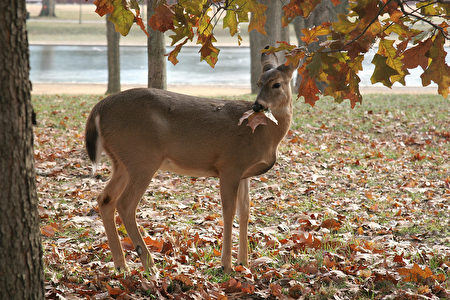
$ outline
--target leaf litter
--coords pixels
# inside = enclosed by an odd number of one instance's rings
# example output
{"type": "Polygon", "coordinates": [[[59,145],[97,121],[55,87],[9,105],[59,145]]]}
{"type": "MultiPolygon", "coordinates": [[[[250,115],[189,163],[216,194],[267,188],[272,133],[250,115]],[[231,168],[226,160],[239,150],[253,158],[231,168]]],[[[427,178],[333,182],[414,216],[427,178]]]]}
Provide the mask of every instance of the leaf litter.
{"type": "MultiPolygon", "coordinates": [[[[296,102],[293,126],[280,147],[278,162],[271,171],[253,179],[251,183],[251,217],[249,227],[249,266],[235,266],[233,274],[223,274],[220,269],[222,226],[218,179],[182,177],[162,172],[157,173],[138,208],[136,220],[159,269],[158,276],[144,272],[120,218],[115,217],[131,271],[122,274],[115,271],[95,199],[108,181],[110,172],[107,160],[103,160],[95,178],[90,176],[91,169],[83,145],[84,123],[90,109],[100,98],[96,96],[36,96],[33,100],[39,123],[35,130],[35,155],[44,260],[46,299],[78,298],[101,299],[399,299],[444,299],[449,297],[450,236],[449,202],[450,192],[449,153],[450,125],[448,100],[435,96],[368,96],[363,105],[351,110],[346,104],[337,105],[324,98],[313,108],[296,102]]],[[[238,224],[235,220],[233,255],[236,261],[238,224]]]]}

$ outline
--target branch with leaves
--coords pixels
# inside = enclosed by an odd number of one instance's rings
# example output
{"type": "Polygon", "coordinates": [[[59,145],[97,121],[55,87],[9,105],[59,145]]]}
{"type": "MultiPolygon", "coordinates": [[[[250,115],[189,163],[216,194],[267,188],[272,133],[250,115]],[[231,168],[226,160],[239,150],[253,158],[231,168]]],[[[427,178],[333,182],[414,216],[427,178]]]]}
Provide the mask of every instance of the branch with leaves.
{"type": "MultiPolygon", "coordinates": [[[[358,74],[361,70],[364,57],[371,49],[377,46],[378,50],[371,62],[376,66],[370,80],[373,84],[380,82],[389,88],[397,81],[405,86],[405,77],[409,74],[409,70],[420,66],[423,70],[421,77],[423,86],[429,85],[432,81],[437,84],[439,94],[448,97],[450,82],[450,69],[445,60],[447,54],[444,47],[449,38],[448,30],[449,26],[450,4],[446,1],[372,0],[350,1],[347,14],[341,14],[336,22],[326,22],[312,28],[303,29],[301,40],[307,45],[318,41],[320,36],[326,36],[328,40],[315,52],[309,53],[302,48],[280,41],[279,46],[271,48],[265,51],[285,51],[288,63],[303,62],[297,71],[302,78],[297,95],[304,97],[306,102],[312,105],[319,99],[320,90],[318,86],[325,86],[323,94],[332,96],[339,102],[349,98],[352,107],[362,100],[359,88],[360,79],[358,74]]],[[[249,22],[248,31],[256,30],[262,34],[266,34],[264,27],[266,20],[265,12],[267,7],[256,0],[191,0],[180,0],[175,4],[169,5],[164,0],[156,2],[155,13],[149,20],[149,24],[154,30],[174,32],[170,37],[174,48],[168,55],[168,59],[174,64],[178,63],[177,56],[187,42],[195,42],[200,45],[200,58],[213,67],[217,61],[220,50],[215,45],[214,29],[218,22],[213,23],[214,18],[223,16],[223,27],[228,28],[231,36],[237,36],[240,45],[239,24],[249,22]],[[214,5],[217,11],[211,10],[214,5]]],[[[139,15],[139,7],[136,0],[96,0],[97,13],[111,13],[111,18],[119,32],[126,35],[134,21],[145,30],[139,15]]],[[[285,27],[296,17],[308,17],[322,0],[309,1],[291,0],[283,8],[282,22],[285,27]]],[[[340,0],[331,0],[334,5],[340,4],[340,0]]]]}

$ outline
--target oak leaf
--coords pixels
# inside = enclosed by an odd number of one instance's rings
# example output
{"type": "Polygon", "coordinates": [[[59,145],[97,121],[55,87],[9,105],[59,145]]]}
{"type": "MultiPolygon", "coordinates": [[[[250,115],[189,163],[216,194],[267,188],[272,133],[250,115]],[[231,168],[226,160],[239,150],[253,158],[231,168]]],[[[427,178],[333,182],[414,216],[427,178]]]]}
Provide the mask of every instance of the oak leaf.
{"type": "Polygon", "coordinates": [[[291,0],[289,3],[283,6],[284,15],[282,19],[282,22],[283,26],[287,26],[295,17],[300,16],[307,18],[315,8],[321,1],[321,0],[304,1],[302,0],[291,0]]]}
{"type": "Polygon", "coordinates": [[[254,112],[253,110],[249,110],[245,112],[239,120],[238,125],[239,126],[244,122],[242,121],[247,120],[247,126],[251,127],[252,131],[253,134],[255,130],[259,125],[267,125],[267,120],[269,119],[270,120],[276,124],[278,124],[278,122],[275,118],[270,111],[258,112],[254,112]]]}
{"type": "Polygon", "coordinates": [[[249,25],[248,26],[248,32],[255,30],[262,34],[266,35],[267,34],[265,30],[266,16],[265,12],[267,8],[267,6],[255,0],[249,0],[244,7],[247,7],[249,12],[251,11],[252,12],[249,25]]]}
{"type": "Polygon", "coordinates": [[[172,62],[173,65],[175,65],[179,62],[177,58],[178,55],[180,51],[184,44],[186,44],[188,40],[188,38],[186,38],[183,42],[179,43],[168,55],[167,53],[168,59],[171,63],[172,62]]]}
{"type": "Polygon", "coordinates": [[[114,11],[110,14],[108,19],[115,25],[115,30],[124,36],[128,34],[130,29],[134,22],[135,16],[124,3],[122,0],[113,0],[114,11]]]}
{"type": "Polygon", "coordinates": [[[438,93],[446,98],[449,94],[450,78],[450,66],[446,64],[445,58],[447,53],[444,49],[445,39],[442,34],[438,34],[435,39],[434,42],[430,48],[428,57],[432,60],[428,67],[421,76],[423,86],[428,86],[433,80],[438,86],[438,93]]]}
{"type": "Polygon", "coordinates": [[[105,14],[109,14],[113,12],[114,11],[114,7],[111,2],[111,0],[96,0],[92,3],[97,6],[95,12],[100,16],[104,16],[105,14]]]}
{"type": "Polygon", "coordinates": [[[393,45],[395,40],[382,39],[379,43],[379,47],[378,54],[382,55],[382,56],[386,57],[386,64],[398,73],[398,75],[394,75],[390,77],[392,83],[397,81],[405,85],[405,76],[410,73],[405,69],[401,59],[402,58],[397,56],[397,53],[393,45]]]}
{"type": "Polygon", "coordinates": [[[257,126],[262,125],[267,125],[267,119],[262,111],[257,113],[252,110],[249,110],[243,114],[238,123],[239,127],[243,122],[246,118],[248,121],[247,126],[249,126],[252,130],[253,134],[257,126]]]}
{"type": "Polygon", "coordinates": [[[224,29],[228,27],[230,32],[230,35],[233,36],[238,32],[238,24],[237,15],[235,11],[231,10],[227,10],[227,12],[224,18],[223,19],[223,27],[224,29]]]}
{"type": "Polygon", "coordinates": [[[240,292],[242,288],[242,283],[237,280],[233,278],[230,278],[229,280],[220,284],[220,287],[227,293],[235,293],[240,292]]]}
{"type": "Polygon", "coordinates": [[[342,223],[335,219],[327,219],[325,220],[324,220],[320,226],[320,227],[325,228],[332,230],[337,230],[341,227],[342,223]]]}
{"type": "Polygon", "coordinates": [[[407,282],[419,282],[423,281],[432,276],[433,276],[433,273],[429,267],[427,266],[423,269],[418,265],[415,262],[411,268],[399,268],[398,271],[399,274],[405,278],[403,279],[407,282]]]}
{"type": "Polygon", "coordinates": [[[163,32],[174,28],[173,20],[175,16],[175,14],[171,8],[171,7],[165,4],[160,4],[155,8],[155,12],[150,18],[148,22],[148,23],[153,30],[157,30],[163,32]]]}
{"type": "MultiPolygon", "coordinates": [[[[310,77],[307,70],[306,70],[301,74],[303,77],[299,87],[298,94],[299,97],[302,96],[305,98],[305,103],[309,103],[312,106],[314,106],[315,102],[320,99],[318,95],[320,92],[314,79],[310,77]]],[[[299,69],[299,73],[300,75],[300,71],[299,69]]]]}
{"type": "Polygon", "coordinates": [[[411,48],[404,51],[403,56],[402,62],[403,62],[406,68],[411,69],[415,68],[420,65],[424,71],[428,66],[428,58],[426,55],[433,43],[432,39],[430,38],[423,42],[419,41],[417,45],[411,48]]]}
{"type": "Polygon", "coordinates": [[[304,36],[301,37],[301,40],[307,44],[311,44],[313,42],[318,41],[318,37],[321,36],[328,35],[330,32],[330,27],[331,23],[323,23],[322,25],[316,26],[312,28],[306,28],[302,29],[302,32],[304,36]]]}
{"type": "Polygon", "coordinates": [[[375,68],[373,73],[371,77],[371,82],[374,84],[378,82],[380,82],[384,85],[388,87],[392,87],[391,76],[398,75],[398,72],[392,68],[386,63],[387,59],[387,58],[381,55],[377,54],[375,54],[373,59],[372,60],[372,64],[374,64],[375,68]]]}
{"type": "Polygon", "coordinates": [[[199,51],[201,55],[201,60],[205,60],[211,67],[214,67],[217,62],[220,50],[211,43],[216,42],[216,40],[212,34],[205,37],[199,36],[198,43],[199,43],[203,44],[199,51]]]}

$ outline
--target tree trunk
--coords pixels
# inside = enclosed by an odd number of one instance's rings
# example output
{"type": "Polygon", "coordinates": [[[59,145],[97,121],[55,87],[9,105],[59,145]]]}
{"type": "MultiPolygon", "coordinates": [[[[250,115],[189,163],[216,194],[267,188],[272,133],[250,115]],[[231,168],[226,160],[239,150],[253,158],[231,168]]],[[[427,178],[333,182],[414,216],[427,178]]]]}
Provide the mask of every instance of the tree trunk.
{"type": "MultiPolygon", "coordinates": [[[[149,35],[147,42],[148,42],[148,87],[156,88],[161,89],[167,89],[166,61],[165,55],[165,44],[164,33],[159,31],[155,31],[148,25],[147,28],[149,35]]],[[[154,10],[157,0],[148,0],[147,9],[147,17],[148,19],[154,14],[154,10]]]]}
{"type": "Polygon", "coordinates": [[[56,0],[42,0],[42,6],[41,11],[39,16],[56,17],[55,12],[55,8],[56,0]]]}
{"type": "Polygon", "coordinates": [[[29,57],[26,27],[26,11],[25,0],[1,0],[0,5],[0,50],[0,117],[0,247],[2,252],[0,256],[0,299],[44,299],[42,256],[38,215],[33,152],[32,112],[30,91],[31,85],[29,78],[29,57]]]}
{"type": "Polygon", "coordinates": [[[108,86],[106,94],[118,93],[121,89],[120,82],[120,47],[119,43],[120,39],[120,34],[116,31],[113,23],[109,21],[109,14],[106,19],[107,33],[107,51],[108,73],[108,86]]]}
{"type": "MultiPolygon", "coordinates": [[[[276,46],[276,42],[282,40],[286,35],[287,27],[283,28],[281,24],[282,10],[282,1],[259,0],[259,2],[268,6],[266,13],[266,21],[265,28],[267,35],[264,35],[254,30],[249,33],[250,37],[251,73],[251,93],[257,93],[258,91],[257,82],[261,74],[261,65],[260,61],[261,55],[261,51],[266,45],[276,46]]],[[[280,61],[282,54],[277,54],[280,61]]]]}

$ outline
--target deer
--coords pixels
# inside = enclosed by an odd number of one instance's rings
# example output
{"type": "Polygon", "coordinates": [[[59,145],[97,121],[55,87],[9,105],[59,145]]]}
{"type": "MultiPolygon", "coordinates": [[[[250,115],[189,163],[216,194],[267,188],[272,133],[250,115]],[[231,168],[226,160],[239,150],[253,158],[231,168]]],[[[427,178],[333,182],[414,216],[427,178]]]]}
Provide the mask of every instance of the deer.
{"type": "Polygon", "coordinates": [[[269,171],[276,162],[278,146],[290,128],[293,110],[290,82],[296,66],[289,64],[279,64],[274,53],[263,53],[261,57],[262,73],[258,82],[260,89],[255,101],[210,99],[191,96],[150,88],[136,88],[108,96],[95,105],[88,116],[85,132],[85,143],[88,156],[95,168],[103,151],[109,156],[112,167],[111,178],[97,199],[99,211],[113,258],[115,269],[128,270],[115,222],[116,209],[145,270],[152,272],[158,271],[139,231],[136,220],[136,209],[155,173],[160,170],[193,177],[215,177],[219,179],[223,224],[221,262],[222,270],[226,273],[232,272],[232,232],[233,222],[237,209],[239,218],[239,236],[238,263],[247,266],[248,262],[249,179],[269,171]],[[250,127],[237,124],[245,111],[263,112],[269,109],[278,122],[268,122],[252,131],[250,127]]]}

